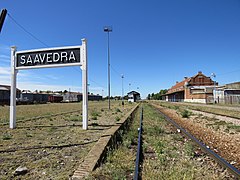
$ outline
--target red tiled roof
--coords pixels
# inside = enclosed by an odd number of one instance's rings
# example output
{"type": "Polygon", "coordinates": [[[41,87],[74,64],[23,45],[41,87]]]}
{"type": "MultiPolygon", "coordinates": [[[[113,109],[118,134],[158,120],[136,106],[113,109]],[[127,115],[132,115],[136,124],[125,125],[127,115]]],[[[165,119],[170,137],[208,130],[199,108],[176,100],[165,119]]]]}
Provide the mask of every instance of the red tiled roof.
{"type": "Polygon", "coordinates": [[[174,92],[183,91],[184,90],[184,86],[186,82],[187,84],[191,79],[192,78],[187,78],[182,81],[177,83],[168,90],[167,94],[174,92]]]}

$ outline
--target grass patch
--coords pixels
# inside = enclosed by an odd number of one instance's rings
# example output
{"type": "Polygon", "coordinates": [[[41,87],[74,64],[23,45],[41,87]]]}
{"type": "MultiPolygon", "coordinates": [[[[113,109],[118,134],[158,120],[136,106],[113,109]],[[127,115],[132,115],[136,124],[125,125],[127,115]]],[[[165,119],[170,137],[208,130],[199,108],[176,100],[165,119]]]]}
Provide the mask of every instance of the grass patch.
{"type": "Polygon", "coordinates": [[[93,116],[92,119],[93,120],[97,120],[99,118],[97,116],[93,116]]]}
{"type": "Polygon", "coordinates": [[[148,130],[149,135],[151,136],[155,135],[159,135],[165,132],[164,128],[163,128],[159,126],[153,126],[155,127],[150,127],[148,130]]]}
{"type": "Polygon", "coordinates": [[[238,125],[230,124],[226,126],[228,127],[226,128],[234,130],[237,132],[240,132],[240,126],[238,125]]]}
{"type": "Polygon", "coordinates": [[[80,116],[74,115],[76,116],[70,116],[69,120],[72,121],[82,121],[82,117],[80,116]]]}
{"type": "Polygon", "coordinates": [[[5,134],[3,134],[2,139],[4,140],[8,140],[12,139],[12,135],[7,133],[5,134]]]}
{"type": "Polygon", "coordinates": [[[96,110],[94,109],[91,113],[91,116],[97,116],[95,117],[100,116],[100,113],[96,110]]]}
{"type": "Polygon", "coordinates": [[[121,113],[122,111],[118,108],[116,108],[116,113],[121,113]]]}
{"type": "Polygon", "coordinates": [[[118,116],[116,116],[115,119],[116,121],[120,121],[121,118],[118,116]]]}

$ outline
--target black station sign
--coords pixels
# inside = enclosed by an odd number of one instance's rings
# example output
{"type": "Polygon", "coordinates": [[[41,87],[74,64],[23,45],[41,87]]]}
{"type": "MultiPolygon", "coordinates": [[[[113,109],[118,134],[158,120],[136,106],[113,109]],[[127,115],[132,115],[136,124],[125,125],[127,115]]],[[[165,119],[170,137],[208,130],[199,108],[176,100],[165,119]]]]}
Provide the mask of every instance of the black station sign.
{"type": "Polygon", "coordinates": [[[80,50],[81,46],[76,46],[72,47],[67,47],[46,49],[42,49],[26,51],[22,51],[16,52],[16,69],[33,68],[39,68],[49,66],[47,67],[66,66],[67,64],[72,65],[77,64],[81,65],[80,52],[80,50]]]}

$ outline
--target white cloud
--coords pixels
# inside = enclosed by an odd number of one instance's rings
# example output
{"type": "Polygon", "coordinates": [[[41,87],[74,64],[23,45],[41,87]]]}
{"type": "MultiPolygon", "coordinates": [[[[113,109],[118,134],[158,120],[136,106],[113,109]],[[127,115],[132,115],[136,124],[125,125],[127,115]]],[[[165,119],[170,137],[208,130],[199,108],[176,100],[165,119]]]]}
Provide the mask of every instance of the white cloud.
{"type": "Polygon", "coordinates": [[[10,75],[11,70],[10,67],[0,67],[0,75],[10,75]]]}

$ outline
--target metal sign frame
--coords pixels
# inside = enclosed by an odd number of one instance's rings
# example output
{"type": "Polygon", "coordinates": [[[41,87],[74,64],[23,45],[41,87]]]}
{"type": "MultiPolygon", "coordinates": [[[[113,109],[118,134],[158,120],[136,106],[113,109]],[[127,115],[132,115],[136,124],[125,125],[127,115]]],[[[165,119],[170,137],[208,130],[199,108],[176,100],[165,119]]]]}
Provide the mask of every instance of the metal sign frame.
{"type": "Polygon", "coordinates": [[[82,45],[80,46],[72,46],[55,48],[35,49],[36,50],[19,51],[17,52],[15,46],[11,47],[11,88],[10,109],[10,128],[12,129],[16,128],[16,83],[18,70],[34,69],[39,68],[53,68],[58,67],[75,66],[79,66],[82,70],[82,88],[83,102],[82,100],[83,106],[82,105],[83,113],[82,112],[83,119],[83,129],[87,130],[88,128],[88,90],[87,86],[88,82],[88,72],[87,51],[87,41],[86,39],[82,39],[82,45]],[[17,62],[17,56],[18,54],[27,53],[42,52],[56,50],[61,50],[72,49],[74,48],[79,48],[80,54],[80,62],[60,64],[48,64],[32,66],[20,66],[18,67],[16,66],[17,62]]]}

